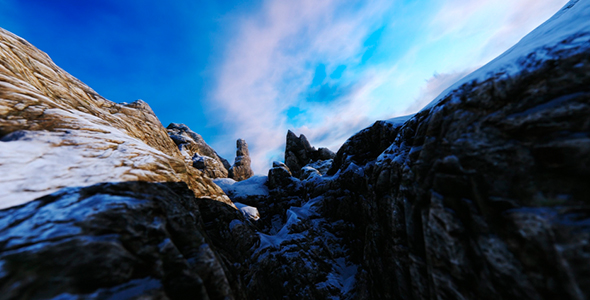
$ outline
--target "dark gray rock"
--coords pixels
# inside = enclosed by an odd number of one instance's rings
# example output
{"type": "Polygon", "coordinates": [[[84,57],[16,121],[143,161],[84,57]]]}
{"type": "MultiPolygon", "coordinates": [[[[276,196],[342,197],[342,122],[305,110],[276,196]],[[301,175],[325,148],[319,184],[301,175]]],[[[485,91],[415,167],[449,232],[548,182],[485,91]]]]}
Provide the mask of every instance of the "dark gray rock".
{"type": "MultiPolygon", "coordinates": [[[[587,161],[590,156],[590,60],[588,52],[575,54],[544,48],[544,53],[553,59],[541,63],[531,54],[518,63],[535,66],[515,76],[506,76],[503,70],[488,74],[487,80],[467,82],[447,95],[440,103],[419,113],[404,123],[381,121],[351,137],[337,153],[329,177],[301,176],[299,185],[286,181],[271,188],[268,203],[282,208],[286,219],[300,208],[319,204],[318,216],[333,224],[340,222],[346,224],[344,238],[339,246],[347,252],[346,260],[358,264],[354,289],[348,294],[355,299],[584,299],[590,298],[590,253],[586,244],[590,237],[590,205],[587,199],[590,192],[590,166],[587,161]],[[286,207],[281,202],[297,203],[286,207]]],[[[285,162],[294,174],[312,161],[302,139],[289,132],[285,162]]],[[[312,248],[309,237],[313,235],[310,230],[301,235],[298,246],[307,249],[312,248]]],[[[301,271],[296,263],[287,260],[281,266],[267,262],[271,267],[301,271]]],[[[311,271],[309,277],[298,277],[299,282],[318,280],[311,271]]],[[[276,250],[268,253],[280,260],[286,252],[276,250]]],[[[329,255],[319,254],[316,260],[330,263],[329,255]]],[[[564,40],[562,44],[573,43],[576,38],[564,40]]],[[[306,285],[288,282],[294,284],[303,290],[306,285]]],[[[581,32],[584,41],[590,34],[581,32]]],[[[323,228],[328,232],[338,231],[333,228],[323,228]]]]}
{"type": "Polygon", "coordinates": [[[336,155],[336,154],[327,148],[319,148],[317,151],[317,160],[327,160],[334,159],[336,155]]]}
{"type": "Polygon", "coordinates": [[[236,143],[237,147],[235,161],[233,166],[229,170],[229,177],[237,181],[245,180],[253,176],[254,174],[251,168],[251,160],[249,154],[248,146],[245,140],[239,138],[236,143]]]}
{"type": "Polygon", "coordinates": [[[308,190],[312,195],[321,194],[328,199],[324,213],[336,220],[349,220],[355,225],[351,235],[360,237],[349,246],[361,267],[357,280],[367,284],[367,299],[584,299],[590,297],[590,253],[583,245],[590,237],[586,226],[590,220],[590,207],[586,198],[590,193],[590,170],[588,166],[590,127],[590,61],[585,53],[547,62],[536,71],[509,78],[494,75],[485,81],[465,84],[431,109],[423,111],[402,125],[390,126],[386,123],[377,123],[354,136],[339,150],[331,172],[336,175],[329,192],[308,190]],[[382,140],[393,141],[388,147],[381,145],[382,140]]]}
{"type": "Polygon", "coordinates": [[[347,140],[335,155],[333,164],[328,174],[333,175],[339,169],[345,169],[351,163],[362,166],[368,162],[374,160],[395,141],[398,135],[399,126],[386,121],[377,121],[370,127],[362,130],[347,140]]]}
{"type": "Polygon", "coordinates": [[[291,172],[297,177],[299,176],[301,168],[305,165],[311,161],[311,159],[308,154],[313,150],[309,143],[304,135],[296,136],[293,132],[289,130],[287,134],[286,140],[285,159],[285,163],[288,167],[291,172]]]}
{"type": "Polygon", "coordinates": [[[287,186],[294,182],[294,179],[290,170],[286,165],[280,162],[275,161],[273,164],[273,168],[270,169],[268,175],[268,181],[267,186],[268,184],[269,189],[274,189],[287,186]]]}
{"type": "Polygon", "coordinates": [[[0,294],[2,299],[42,299],[63,297],[135,299],[141,297],[153,299],[243,299],[246,289],[238,281],[240,270],[228,262],[242,262],[258,239],[245,218],[235,209],[221,202],[205,199],[196,199],[184,183],[161,183],[128,182],[124,183],[105,183],[83,188],[68,188],[24,205],[0,211],[0,266],[0,294]],[[223,220],[224,224],[211,224],[210,212],[214,212],[216,220],[223,220]],[[234,221],[243,224],[232,231],[226,225],[234,221]]]}
{"type": "Polygon", "coordinates": [[[302,133],[298,138],[293,132],[289,130],[286,139],[285,162],[293,176],[300,178],[301,174],[302,174],[301,169],[308,164],[324,160],[329,160],[335,158],[335,154],[327,148],[320,148],[316,150],[315,147],[312,147],[306,137],[302,133]]]}

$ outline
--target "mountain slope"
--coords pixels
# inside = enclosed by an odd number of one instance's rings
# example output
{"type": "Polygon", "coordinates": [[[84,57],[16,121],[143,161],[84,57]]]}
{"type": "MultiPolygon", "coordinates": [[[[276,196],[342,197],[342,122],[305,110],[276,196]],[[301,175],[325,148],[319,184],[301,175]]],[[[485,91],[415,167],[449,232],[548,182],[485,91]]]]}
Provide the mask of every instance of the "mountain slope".
{"type": "Polygon", "coordinates": [[[219,188],[192,166],[187,166],[176,146],[147,104],[141,100],[128,104],[117,104],[103,98],[91,89],[55,65],[47,55],[17,36],[0,29],[0,174],[0,208],[17,205],[68,186],[83,186],[106,181],[134,181],[138,180],[155,182],[176,181],[185,181],[197,196],[205,196],[231,203],[219,188]]]}

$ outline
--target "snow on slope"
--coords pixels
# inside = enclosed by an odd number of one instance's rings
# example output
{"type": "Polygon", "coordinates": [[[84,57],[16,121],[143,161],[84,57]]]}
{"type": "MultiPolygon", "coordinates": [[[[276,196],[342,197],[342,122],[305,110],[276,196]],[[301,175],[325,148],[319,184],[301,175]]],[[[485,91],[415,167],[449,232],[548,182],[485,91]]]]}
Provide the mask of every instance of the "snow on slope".
{"type": "Polygon", "coordinates": [[[475,81],[481,82],[495,76],[512,77],[524,71],[533,71],[546,61],[580,53],[590,48],[590,0],[572,0],[548,20],[524,37],[514,46],[484,66],[463,78],[444,91],[436,98],[421,110],[427,110],[431,108],[463,84],[475,81]]]}
{"type": "Polygon", "coordinates": [[[190,165],[185,164],[179,151],[147,103],[139,100],[129,104],[117,104],[103,98],[87,86],[54,64],[48,56],[24,40],[0,28],[0,209],[22,204],[65,187],[90,185],[106,181],[185,182],[198,197],[209,197],[234,206],[220,188],[190,165]]]}

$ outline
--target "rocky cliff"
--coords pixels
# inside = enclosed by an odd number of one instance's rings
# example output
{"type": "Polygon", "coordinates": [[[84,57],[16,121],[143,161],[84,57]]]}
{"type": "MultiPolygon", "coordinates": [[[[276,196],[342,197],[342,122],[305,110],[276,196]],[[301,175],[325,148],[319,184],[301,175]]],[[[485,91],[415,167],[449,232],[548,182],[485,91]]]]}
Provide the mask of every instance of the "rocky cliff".
{"type": "Polygon", "coordinates": [[[0,86],[0,128],[2,132],[0,170],[11,177],[1,177],[4,209],[0,211],[0,298],[18,299],[77,298],[160,299],[585,299],[590,297],[589,209],[590,145],[590,0],[570,1],[562,10],[500,57],[455,84],[416,115],[380,121],[352,136],[336,154],[313,148],[305,137],[288,132],[284,164],[276,161],[267,176],[254,176],[239,182],[224,178],[214,179],[233,200],[229,202],[192,159],[195,153],[179,152],[197,139],[177,125],[170,129],[172,140],[143,102],[121,106],[105,100],[49,62],[47,57],[25,42],[2,30],[0,86]],[[149,120],[156,130],[147,132],[140,124],[149,120]],[[92,176],[82,177],[77,168],[87,168],[92,176]]]}
{"type": "Polygon", "coordinates": [[[267,299],[296,294],[304,298],[375,299],[585,299],[590,298],[590,254],[588,250],[590,210],[588,203],[590,173],[590,1],[571,1],[557,14],[500,57],[456,84],[416,115],[378,122],[351,137],[337,153],[327,176],[300,176],[311,160],[307,154],[314,150],[306,139],[289,131],[284,164],[275,163],[268,176],[269,195],[231,195],[234,199],[260,208],[263,253],[251,268],[258,270],[251,287],[261,292],[266,284],[282,286],[283,293],[276,291],[265,293],[267,299]],[[263,272],[275,272],[261,284],[263,272]]]}
{"type": "Polygon", "coordinates": [[[168,125],[167,130],[170,137],[178,147],[188,165],[190,165],[199,170],[205,175],[212,179],[217,178],[228,178],[228,171],[231,167],[228,161],[218,155],[216,151],[207,144],[202,137],[183,124],[172,123],[168,125]]]}
{"type": "Polygon", "coordinates": [[[208,197],[231,203],[221,190],[208,179],[202,176],[191,166],[187,166],[176,146],[148,105],[142,101],[119,104],[104,99],[90,88],[55,65],[47,55],[17,36],[0,29],[0,174],[0,207],[7,207],[20,204],[69,186],[82,186],[108,181],[186,182],[195,195],[208,197]]]}

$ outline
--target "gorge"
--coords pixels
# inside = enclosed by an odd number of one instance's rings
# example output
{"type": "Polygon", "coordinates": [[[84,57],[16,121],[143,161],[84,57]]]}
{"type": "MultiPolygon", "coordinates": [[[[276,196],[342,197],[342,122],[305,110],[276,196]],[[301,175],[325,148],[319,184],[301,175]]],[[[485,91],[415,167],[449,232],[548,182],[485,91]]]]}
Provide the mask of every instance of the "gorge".
{"type": "Polygon", "coordinates": [[[590,185],[590,0],[572,1],[501,56],[456,83],[415,115],[380,121],[350,137],[338,151],[313,147],[304,135],[286,132],[285,160],[274,164],[266,175],[253,175],[246,141],[238,139],[236,161],[231,165],[185,124],[172,123],[165,129],[145,101],[118,104],[105,99],[54,64],[47,55],[20,38],[0,28],[0,290],[0,299],[587,299],[590,295],[590,185]]]}

